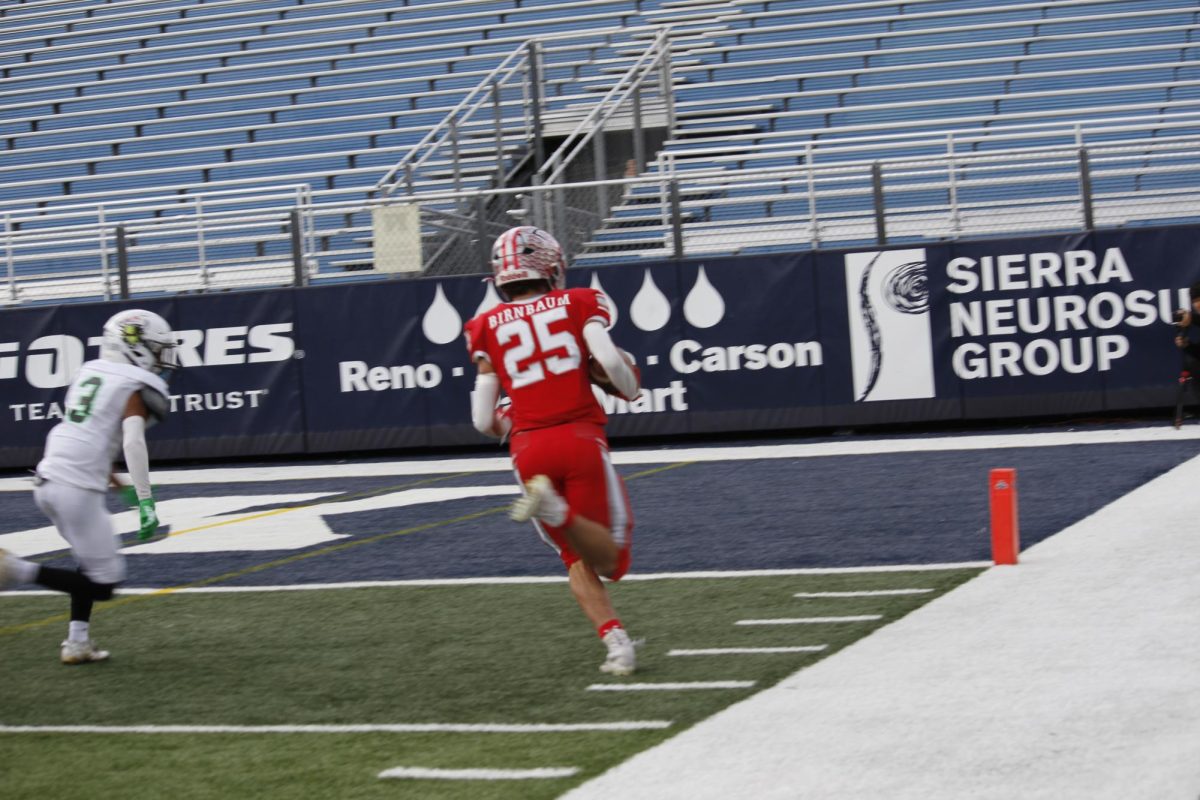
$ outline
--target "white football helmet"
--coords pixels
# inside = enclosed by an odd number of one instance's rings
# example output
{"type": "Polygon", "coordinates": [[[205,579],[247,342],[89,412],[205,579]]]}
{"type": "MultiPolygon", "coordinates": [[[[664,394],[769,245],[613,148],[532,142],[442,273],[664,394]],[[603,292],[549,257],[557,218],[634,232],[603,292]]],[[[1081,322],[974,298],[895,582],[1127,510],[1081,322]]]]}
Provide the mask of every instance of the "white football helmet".
{"type": "Polygon", "coordinates": [[[100,355],[102,359],[116,362],[133,364],[156,374],[162,375],[178,366],[176,350],[178,341],[166,320],[152,312],[140,309],[130,309],[116,313],[104,324],[100,355]]]}
{"type": "Polygon", "coordinates": [[[564,288],[566,264],[561,246],[550,233],[532,226],[519,226],[511,229],[500,235],[493,245],[491,262],[495,284],[498,288],[508,284],[524,281],[546,280],[552,289],[564,288]]]}

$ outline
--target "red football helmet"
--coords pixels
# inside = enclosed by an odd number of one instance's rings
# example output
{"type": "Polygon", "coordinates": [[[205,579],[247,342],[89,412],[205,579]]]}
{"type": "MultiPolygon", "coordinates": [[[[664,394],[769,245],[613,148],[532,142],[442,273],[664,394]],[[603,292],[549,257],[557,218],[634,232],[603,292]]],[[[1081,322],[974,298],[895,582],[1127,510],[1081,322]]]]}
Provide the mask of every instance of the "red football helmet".
{"type": "Polygon", "coordinates": [[[493,246],[491,263],[495,285],[499,287],[521,281],[546,280],[552,289],[564,288],[566,266],[562,247],[550,233],[532,226],[521,226],[510,229],[497,238],[493,246]]]}

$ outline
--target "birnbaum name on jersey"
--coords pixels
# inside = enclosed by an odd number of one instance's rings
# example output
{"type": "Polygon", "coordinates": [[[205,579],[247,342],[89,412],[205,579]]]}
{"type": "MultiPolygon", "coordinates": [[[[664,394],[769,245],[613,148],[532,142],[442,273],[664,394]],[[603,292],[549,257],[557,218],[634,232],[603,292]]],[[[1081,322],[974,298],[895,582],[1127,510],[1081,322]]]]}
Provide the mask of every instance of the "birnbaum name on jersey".
{"type": "Polygon", "coordinates": [[[553,308],[570,305],[570,296],[566,294],[545,296],[535,301],[507,306],[501,311],[492,313],[488,317],[489,328],[494,329],[503,324],[519,319],[523,319],[553,308]]]}
{"type": "Polygon", "coordinates": [[[1114,363],[1131,352],[1128,337],[1119,331],[1125,326],[1139,328],[1172,320],[1172,310],[1187,305],[1187,289],[1129,290],[1122,285],[1135,281],[1120,247],[1097,252],[1090,250],[1008,254],[978,258],[958,257],[947,262],[948,292],[964,298],[948,304],[951,339],[972,339],[954,347],[951,366],[958,377],[967,380],[1112,370],[1114,363]],[[1072,291],[1072,287],[1110,287],[1086,296],[1072,291]],[[1031,290],[1043,291],[1038,297],[1010,295],[1031,290]],[[1028,333],[1039,338],[1018,340],[1009,337],[1028,333]]]}
{"type": "MultiPolygon", "coordinates": [[[[297,355],[292,335],[294,323],[282,322],[250,326],[235,326],[175,331],[179,341],[177,353],[180,366],[186,368],[283,361],[297,355]]],[[[62,334],[53,334],[36,338],[23,348],[19,342],[0,342],[0,381],[23,377],[30,386],[41,389],[59,388],[69,384],[84,361],[97,357],[102,336],[89,337],[86,342],[76,337],[62,334]]]]}

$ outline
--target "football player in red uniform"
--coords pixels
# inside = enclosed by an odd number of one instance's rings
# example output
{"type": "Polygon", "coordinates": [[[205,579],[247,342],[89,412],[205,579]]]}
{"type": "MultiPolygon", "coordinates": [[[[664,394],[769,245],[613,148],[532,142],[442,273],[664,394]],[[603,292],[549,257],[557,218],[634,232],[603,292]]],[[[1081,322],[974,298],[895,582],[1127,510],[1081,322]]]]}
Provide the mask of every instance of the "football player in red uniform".
{"type": "Polygon", "coordinates": [[[607,297],[591,288],[564,289],[565,263],[561,246],[550,234],[529,225],[505,231],[494,243],[492,255],[493,281],[506,301],[468,321],[465,330],[470,356],[479,369],[472,397],[472,422],[481,433],[500,438],[510,436],[510,453],[524,492],[509,512],[514,521],[532,521],[544,541],[557,550],[567,568],[571,591],[609,651],[601,671],[625,676],[636,668],[634,646],[618,619],[601,577],[616,581],[628,570],[633,522],[624,485],[611,463],[604,428],[607,418],[591,387],[596,364],[604,372],[606,389],[632,400],[640,391],[637,373],[608,335],[611,319],[607,297]],[[512,404],[497,410],[501,388],[512,404]]]}

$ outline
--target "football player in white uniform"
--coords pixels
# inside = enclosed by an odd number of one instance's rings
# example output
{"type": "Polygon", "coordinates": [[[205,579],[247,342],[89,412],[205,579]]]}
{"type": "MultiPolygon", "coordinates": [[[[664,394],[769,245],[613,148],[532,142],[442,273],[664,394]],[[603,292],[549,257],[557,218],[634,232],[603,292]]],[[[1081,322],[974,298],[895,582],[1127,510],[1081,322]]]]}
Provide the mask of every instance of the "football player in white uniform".
{"type": "Polygon", "coordinates": [[[48,434],[44,455],[36,468],[34,499],[72,549],[79,571],[42,566],[0,550],[0,587],[30,582],[71,595],[71,613],[68,637],[60,649],[63,664],[80,664],[108,659],[109,653],[96,647],[88,632],[93,602],[110,599],[125,575],[125,565],[104,499],[110,481],[117,484],[111,470],[118,447],[122,446],[140,515],[139,539],[151,538],[159,525],[151,490],[145,431],[148,425],[162,418],[169,408],[168,391],[164,376],[176,366],[177,340],[168,323],[156,313],[135,309],[120,312],[105,322],[99,359],[84,363],[65,396],[64,417],[48,434]]]}

